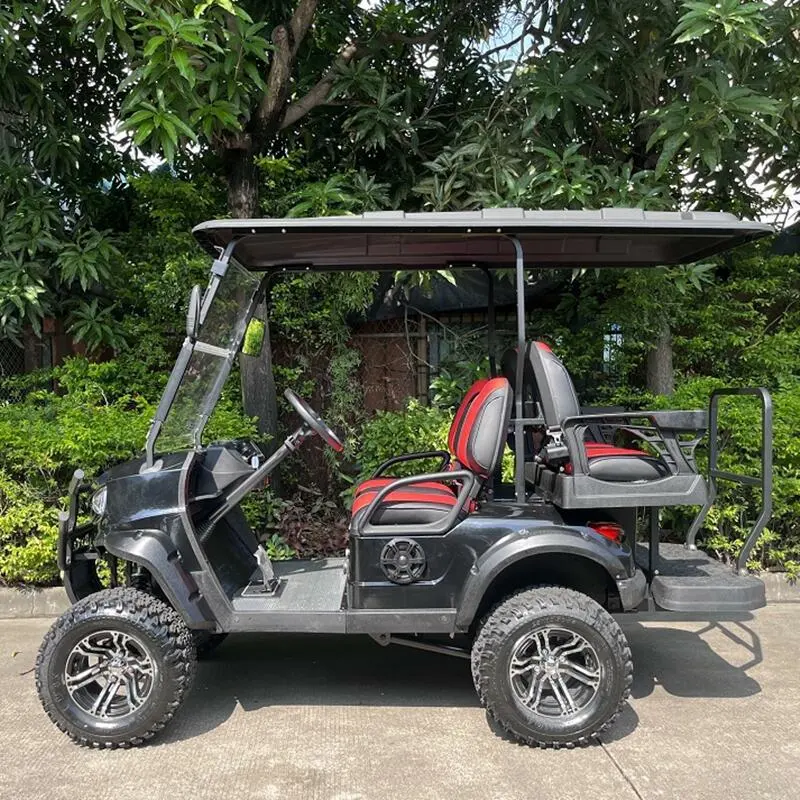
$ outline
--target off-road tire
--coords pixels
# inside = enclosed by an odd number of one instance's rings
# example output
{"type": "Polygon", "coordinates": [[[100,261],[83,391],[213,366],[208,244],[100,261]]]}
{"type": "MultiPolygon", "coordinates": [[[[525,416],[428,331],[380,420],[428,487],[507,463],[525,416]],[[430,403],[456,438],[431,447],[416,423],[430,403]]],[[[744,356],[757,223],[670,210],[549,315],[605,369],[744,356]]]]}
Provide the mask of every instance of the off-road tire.
{"type": "Polygon", "coordinates": [[[109,749],[140,745],[163,729],[173,716],[190,688],[195,676],[196,656],[191,633],[175,610],[157,598],[133,588],[114,588],[98,592],[81,600],[56,620],[46,635],[38,653],[35,670],[37,691],[45,711],[58,728],[80,745],[109,749]],[[66,663],[74,646],[93,631],[120,631],[134,637],[145,646],[153,666],[152,689],[141,707],[121,719],[101,720],[89,714],[74,702],[67,689],[64,676],[66,663]]]}
{"type": "Polygon", "coordinates": [[[192,630],[192,636],[195,647],[197,660],[203,660],[211,656],[227,637],[227,633],[211,633],[207,631],[199,630],[192,630]]]}
{"type": "Polygon", "coordinates": [[[559,748],[585,744],[612,725],[629,696],[633,672],[631,653],[625,635],[613,617],[594,600],[574,590],[555,587],[537,587],[514,594],[495,607],[483,620],[473,644],[471,658],[473,680],[481,703],[502,733],[519,742],[533,746],[559,748]],[[512,689],[509,668],[515,645],[530,632],[553,626],[575,632],[586,640],[597,653],[601,676],[596,693],[584,710],[561,718],[547,718],[533,712],[520,702],[512,689]]]}

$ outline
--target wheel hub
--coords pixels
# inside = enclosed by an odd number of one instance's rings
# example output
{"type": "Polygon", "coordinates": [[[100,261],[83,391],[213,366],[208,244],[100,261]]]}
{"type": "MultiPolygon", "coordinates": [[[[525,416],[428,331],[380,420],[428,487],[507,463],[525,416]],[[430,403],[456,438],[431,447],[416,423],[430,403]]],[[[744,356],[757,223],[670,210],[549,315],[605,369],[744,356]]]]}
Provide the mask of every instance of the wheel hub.
{"type": "Polygon", "coordinates": [[[591,644],[580,634],[563,628],[547,627],[522,635],[514,646],[509,666],[509,679],[516,701],[534,713],[549,718],[574,715],[590,704],[598,692],[601,678],[601,669],[598,656],[591,644]]]}
{"type": "Polygon", "coordinates": [[[88,634],[71,650],[65,662],[64,683],[71,698],[84,712],[98,719],[117,719],[133,713],[143,706],[153,690],[155,669],[153,660],[148,650],[139,638],[121,631],[103,630],[88,634]]]}

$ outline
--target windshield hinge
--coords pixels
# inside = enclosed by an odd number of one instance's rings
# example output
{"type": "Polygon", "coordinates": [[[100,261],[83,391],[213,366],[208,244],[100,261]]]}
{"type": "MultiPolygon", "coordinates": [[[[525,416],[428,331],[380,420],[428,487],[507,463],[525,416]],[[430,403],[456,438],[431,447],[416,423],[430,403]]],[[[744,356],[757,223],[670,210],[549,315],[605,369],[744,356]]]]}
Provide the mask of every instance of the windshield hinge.
{"type": "Polygon", "coordinates": [[[226,274],[229,262],[238,240],[232,239],[227,245],[224,250],[222,250],[218,258],[214,259],[211,269],[212,274],[222,277],[226,274]]]}

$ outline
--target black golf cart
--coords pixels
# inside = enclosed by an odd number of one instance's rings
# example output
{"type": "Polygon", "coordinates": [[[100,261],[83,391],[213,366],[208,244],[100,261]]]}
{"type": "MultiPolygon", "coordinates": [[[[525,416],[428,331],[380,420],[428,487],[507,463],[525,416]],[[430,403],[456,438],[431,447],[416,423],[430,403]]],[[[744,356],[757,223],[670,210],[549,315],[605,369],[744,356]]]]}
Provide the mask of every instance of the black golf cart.
{"type": "MultiPolygon", "coordinates": [[[[764,389],[715,391],[707,410],[583,414],[567,368],[545,343],[525,341],[525,269],[664,265],[693,262],[770,233],[771,228],[721,213],[667,213],[625,209],[556,212],[489,209],[462,213],[381,212],[340,218],[212,221],[195,228],[196,239],[214,257],[208,287],[190,295],[187,335],[148,434],[144,454],[88,482],[79,470],[71,483],[69,509],[61,513],[58,559],[72,607],[50,628],[39,653],[35,675],[43,706],[55,724],[77,742],[105,747],[137,745],[164,727],[180,704],[194,676],[196,655],[233,631],[367,634],[383,645],[401,644],[469,658],[479,699],[503,730],[528,745],[563,746],[583,742],[610,725],[628,696],[633,667],[629,647],[614,614],[653,618],[741,618],[765,604],[763,583],[746,572],[747,558],[769,517],[771,482],[771,402],[764,389]],[[313,270],[452,269],[516,270],[517,347],[491,357],[492,373],[471,386],[454,418],[446,451],[396,455],[356,489],[346,557],[271,563],[238,505],[310,436],[317,435],[337,451],[343,447],[333,430],[296,393],[285,393],[301,422],[269,457],[250,441],[204,442],[201,438],[267,283],[284,272],[313,270]],[[761,487],[764,505],[733,569],[696,549],[694,539],[714,500],[718,479],[761,487]],[[724,394],[752,394],[762,403],[762,473],[758,476],[733,475],[717,468],[717,401],[724,394]],[[680,505],[701,506],[683,544],[660,543],[659,508],[680,505]],[[398,478],[392,474],[398,463],[438,459],[436,471],[398,478]],[[514,484],[504,485],[497,467],[508,442],[516,455],[514,484]],[[707,434],[709,471],[701,476],[693,453],[707,434]],[[637,510],[649,514],[649,532],[636,542],[637,510]],[[77,524],[84,496],[92,509],[91,524],[77,524]],[[101,587],[99,563],[108,563],[112,588],[101,587]]],[[[492,281],[487,298],[493,320],[492,281]]]]}

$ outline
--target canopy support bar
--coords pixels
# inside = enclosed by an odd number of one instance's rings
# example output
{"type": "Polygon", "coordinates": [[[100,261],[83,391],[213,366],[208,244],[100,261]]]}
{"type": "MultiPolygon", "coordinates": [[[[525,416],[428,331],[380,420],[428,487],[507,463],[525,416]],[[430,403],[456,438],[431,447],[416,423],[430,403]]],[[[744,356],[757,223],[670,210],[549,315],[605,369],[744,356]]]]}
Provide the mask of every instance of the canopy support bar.
{"type": "Polygon", "coordinates": [[[515,249],[515,271],[517,304],[516,308],[517,320],[517,347],[515,392],[514,401],[515,416],[514,423],[515,477],[515,492],[516,502],[521,504],[525,503],[524,442],[523,383],[525,346],[526,342],[525,321],[525,292],[524,253],[520,240],[515,236],[508,236],[515,249]]]}
{"type": "Polygon", "coordinates": [[[489,359],[490,374],[493,378],[497,376],[496,337],[496,320],[495,305],[494,278],[492,273],[487,267],[481,267],[482,270],[486,276],[488,285],[487,296],[487,347],[489,359]]]}

